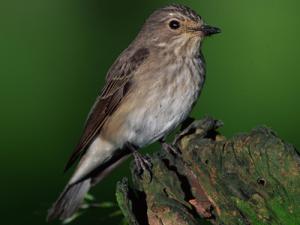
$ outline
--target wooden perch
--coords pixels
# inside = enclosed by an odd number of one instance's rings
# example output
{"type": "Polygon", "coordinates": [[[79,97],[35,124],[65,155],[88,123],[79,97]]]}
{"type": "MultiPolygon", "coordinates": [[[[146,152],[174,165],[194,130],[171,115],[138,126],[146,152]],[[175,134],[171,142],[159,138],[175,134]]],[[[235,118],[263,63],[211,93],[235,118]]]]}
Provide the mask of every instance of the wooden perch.
{"type": "Polygon", "coordinates": [[[133,186],[130,187],[126,178],[118,183],[116,193],[118,204],[130,225],[197,225],[201,224],[236,225],[260,225],[264,224],[300,225],[300,159],[299,154],[293,146],[284,142],[271,130],[265,127],[259,127],[246,134],[237,135],[230,139],[221,136],[216,130],[222,123],[209,118],[194,122],[194,127],[176,143],[182,154],[177,156],[161,151],[155,154],[151,158],[153,164],[152,173],[152,178],[146,170],[140,178],[132,171],[133,186]]]}

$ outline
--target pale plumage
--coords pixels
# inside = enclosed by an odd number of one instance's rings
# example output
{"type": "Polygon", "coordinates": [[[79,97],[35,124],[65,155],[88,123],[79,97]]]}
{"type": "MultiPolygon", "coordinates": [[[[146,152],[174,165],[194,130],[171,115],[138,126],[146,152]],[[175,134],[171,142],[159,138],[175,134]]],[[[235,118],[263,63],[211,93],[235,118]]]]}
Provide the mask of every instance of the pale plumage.
{"type": "Polygon", "coordinates": [[[75,212],[89,188],[98,182],[129,155],[131,151],[127,148],[128,144],[138,147],[142,147],[164,137],[186,119],[201,91],[205,78],[205,71],[204,60],[199,51],[200,45],[204,37],[219,32],[218,29],[205,25],[196,12],[184,6],[176,5],[171,5],[156,11],[151,15],[134,41],[119,57],[108,72],[106,79],[106,84],[101,94],[92,108],[87,121],[83,135],[68,163],[67,168],[71,166],[77,159],[81,158],[73,175],[63,192],[50,210],[48,215],[49,219],[57,218],[64,219],[70,216],[75,212]]]}

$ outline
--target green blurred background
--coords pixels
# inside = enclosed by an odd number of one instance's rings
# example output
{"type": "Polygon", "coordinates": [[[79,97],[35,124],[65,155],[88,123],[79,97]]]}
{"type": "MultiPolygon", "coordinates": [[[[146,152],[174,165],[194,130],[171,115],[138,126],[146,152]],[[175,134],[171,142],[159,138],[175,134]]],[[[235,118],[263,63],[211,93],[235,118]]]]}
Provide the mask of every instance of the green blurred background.
{"type": "MultiPolygon", "coordinates": [[[[27,0],[0,0],[0,93],[1,107],[0,126],[1,160],[0,167],[2,175],[1,188],[1,224],[6,225],[31,224],[45,224],[46,211],[63,187],[70,173],[63,175],[62,171],[65,163],[80,135],[85,118],[103,83],[106,71],[121,51],[130,43],[149,14],[156,8],[176,2],[185,4],[195,9],[208,23],[222,28],[223,33],[206,40],[203,51],[206,57],[208,70],[206,86],[193,113],[194,118],[202,118],[206,113],[224,121],[226,126],[221,130],[227,137],[239,132],[247,131],[259,124],[264,124],[274,129],[282,138],[300,148],[298,133],[300,108],[299,102],[300,88],[300,46],[299,41],[300,29],[300,2],[295,0],[264,0],[240,1],[242,0],[178,1],[154,0],[150,1],[132,0],[123,1],[83,0],[27,0]]],[[[129,174],[128,161],[93,191],[97,199],[103,201],[114,201],[115,182],[122,177],[129,174]]],[[[92,209],[73,224],[118,224],[122,217],[112,217],[108,215],[117,209],[92,209]]],[[[159,147],[155,144],[151,149],[159,147]]]]}

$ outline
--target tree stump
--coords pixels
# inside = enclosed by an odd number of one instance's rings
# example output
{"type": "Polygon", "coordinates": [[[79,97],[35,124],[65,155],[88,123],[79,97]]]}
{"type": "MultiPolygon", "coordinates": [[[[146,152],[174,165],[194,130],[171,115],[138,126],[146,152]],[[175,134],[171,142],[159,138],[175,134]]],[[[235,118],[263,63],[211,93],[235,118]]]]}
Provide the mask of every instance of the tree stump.
{"type": "Polygon", "coordinates": [[[150,157],[153,164],[152,175],[147,170],[140,176],[136,174],[134,164],[131,170],[133,183],[130,187],[126,178],[118,182],[116,194],[118,203],[124,215],[130,225],[197,225],[201,224],[236,225],[260,225],[264,224],[281,225],[300,225],[300,159],[299,152],[291,145],[284,142],[271,130],[265,127],[259,127],[248,133],[237,135],[230,139],[226,139],[215,130],[221,126],[221,122],[208,117],[202,120],[194,122],[188,131],[180,138],[176,144],[181,153],[176,155],[161,150],[150,157]]]}

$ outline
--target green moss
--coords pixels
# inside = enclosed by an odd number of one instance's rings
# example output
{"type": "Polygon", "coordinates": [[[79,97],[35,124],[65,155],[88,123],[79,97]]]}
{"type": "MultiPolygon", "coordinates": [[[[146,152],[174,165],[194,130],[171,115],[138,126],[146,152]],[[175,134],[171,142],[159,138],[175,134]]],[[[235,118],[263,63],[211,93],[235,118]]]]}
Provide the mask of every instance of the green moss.
{"type": "MultiPolygon", "coordinates": [[[[295,225],[300,224],[300,158],[293,146],[285,143],[270,129],[263,127],[257,128],[248,133],[237,135],[230,139],[221,138],[216,130],[221,123],[210,118],[206,118],[195,123],[194,132],[184,137],[178,144],[182,154],[176,157],[165,152],[157,153],[152,156],[153,167],[151,180],[148,180],[150,174],[146,173],[141,177],[137,177],[133,171],[134,185],[133,189],[144,194],[147,204],[147,214],[149,221],[163,221],[167,224],[180,225],[184,224],[191,225],[212,223],[218,225],[295,225]]],[[[137,199],[127,197],[128,187],[123,189],[120,183],[121,195],[117,197],[122,210],[131,223],[135,224],[135,214],[132,209],[132,203],[136,203],[137,199]]]]}

